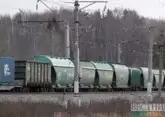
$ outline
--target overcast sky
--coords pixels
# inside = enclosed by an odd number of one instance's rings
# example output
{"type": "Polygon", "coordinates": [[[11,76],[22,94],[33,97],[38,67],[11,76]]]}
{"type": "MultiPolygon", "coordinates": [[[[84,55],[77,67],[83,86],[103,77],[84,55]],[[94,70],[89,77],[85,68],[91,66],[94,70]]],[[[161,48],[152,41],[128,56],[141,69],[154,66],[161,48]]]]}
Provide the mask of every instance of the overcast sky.
{"type": "MultiPolygon", "coordinates": [[[[108,5],[107,3],[108,8],[112,9],[117,8],[129,8],[135,10],[141,15],[147,17],[159,19],[165,19],[165,0],[108,0],[108,5]]],[[[0,14],[4,14],[9,13],[12,15],[17,12],[18,12],[19,7],[21,9],[28,10],[36,12],[36,1],[38,0],[0,0],[0,14]]],[[[73,4],[67,4],[62,2],[72,2],[75,0],[47,0],[50,1],[54,1],[55,3],[54,5],[53,2],[46,2],[48,6],[53,7],[58,7],[62,6],[66,8],[72,8],[73,6],[73,4]]],[[[98,3],[90,7],[87,8],[91,11],[95,9],[103,9],[105,4],[102,4],[98,3]]],[[[44,5],[40,4],[39,5],[37,13],[38,12],[42,12],[47,9],[44,5]]],[[[88,4],[81,3],[82,7],[83,6],[88,4]]]]}

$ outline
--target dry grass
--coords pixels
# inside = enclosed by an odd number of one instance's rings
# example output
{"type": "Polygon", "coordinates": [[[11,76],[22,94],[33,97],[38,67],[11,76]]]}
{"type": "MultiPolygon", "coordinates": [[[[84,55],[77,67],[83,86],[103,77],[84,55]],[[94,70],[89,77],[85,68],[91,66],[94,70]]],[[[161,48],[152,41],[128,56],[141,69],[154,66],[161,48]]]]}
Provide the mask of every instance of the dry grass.
{"type": "Polygon", "coordinates": [[[20,103],[16,102],[2,102],[4,103],[0,103],[0,117],[52,117],[53,113],[54,115],[55,110],[59,112],[64,109],[60,106],[60,105],[48,103],[46,102],[36,103],[32,103],[28,102],[30,103],[25,102],[27,103],[19,102],[20,103]]]}
{"type": "Polygon", "coordinates": [[[19,103],[17,102],[7,102],[9,101],[1,102],[0,105],[0,117],[129,117],[130,111],[130,103],[128,100],[120,99],[115,99],[111,100],[103,102],[92,102],[88,105],[83,105],[79,108],[74,106],[70,104],[68,104],[68,108],[66,109],[60,105],[55,103],[47,102],[33,103],[29,101],[30,102],[24,102],[20,101],[19,103]],[[59,112],[63,113],[60,116],[59,112]]]}

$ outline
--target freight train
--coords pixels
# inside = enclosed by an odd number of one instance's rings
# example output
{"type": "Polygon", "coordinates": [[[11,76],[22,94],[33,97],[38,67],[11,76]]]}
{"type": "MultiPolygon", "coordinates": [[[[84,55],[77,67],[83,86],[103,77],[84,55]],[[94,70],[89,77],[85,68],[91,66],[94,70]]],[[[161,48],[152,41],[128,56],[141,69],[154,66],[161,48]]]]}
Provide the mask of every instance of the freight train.
{"type": "MultiPolygon", "coordinates": [[[[32,91],[43,92],[57,92],[66,91],[73,92],[74,73],[75,75],[74,66],[74,61],[65,58],[46,56],[48,55],[40,55],[35,57],[31,60],[22,61],[18,60],[14,60],[13,58],[8,58],[6,57],[0,58],[0,91],[16,91],[27,92],[32,91]]],[[[148,67],[129,67],[125,65],[109,63],[105,62],[85,61],[80,61],[80,67],[79,88],[80,91],[110,91],[142,91],[146,90],[147,86],[148,76],[148,67]]],[[[159,85],[159,70],[153,68],[152,72],[152,76],[151,81],[153,90],[157,90],[159,85]]],[[[165,83],[165,70],[163,70],[162,75],[162,88],[164,91],[165,83]]]]}

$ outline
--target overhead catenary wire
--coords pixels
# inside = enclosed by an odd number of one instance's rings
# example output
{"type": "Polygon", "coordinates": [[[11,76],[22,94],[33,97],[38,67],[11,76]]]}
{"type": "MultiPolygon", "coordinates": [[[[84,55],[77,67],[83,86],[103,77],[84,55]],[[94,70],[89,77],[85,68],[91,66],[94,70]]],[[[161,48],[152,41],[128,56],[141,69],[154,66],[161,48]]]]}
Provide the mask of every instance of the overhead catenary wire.
{"type": "Polygon", "coordinates": [[[96,3],[95,1],[86,6],[79,9],[81,12],[81,10],[86,8],[96,3]]]}
{"type": "Polygon", "coordinates": [[[58,2],[47,0],[43,0],[43,1],[51,3],[56,5],[60,6],[64,7],[62,6],[69,8],[74,9],[74,7],[67,5],[62,2],[58,1],[60,2],[58,2]],[[63,3],[63,4],[62,5],[62,3],[63,3]]]}
{"type": "Polygon", "coordinates": [[[41,0],[37,0],[37,4],[36,5],[37,7],[35,8],[38,8],[38,3],[40,2],[44,5],[51,11],[54,13],[54,11],[46,4],[41,0]]]}
{"type": "MultiPolygon", "coordinates": [[[[59,22],[55,16],[54,17],[54,13],[55,13],[53,9],[52,9],[45,3],[41,0],[37,0],[37,1],[36,5],[38,9],[38,3],[40,2],[48,8],[53,14],[53,19],[54,20],[50,21],[56,23],[59,22]]],[[[43,23],[47,21],[39,21],[40,23],[43,22],[43,23]]],[[[34,22],[35,22],[35,21],[31,21],[34,22]]],[[[64,21],[59,21],[62,22],[64,21]]],[[[49,20],[48,22],[50,22],[49,20]]],[[[36,22],[37,22],[38,21],[36,21],[36,22]]]]}
{"type": "MultiPolygon", "coordinates": [[[[130,28],[126,29],[122,29],[125,30],[127,32],[129,30],[136,29],[140,27],[135,27],[137,28],[133,28],[129,29],[130,28]]],[[[48,21],[42,21],[45,22],[50,22],[48,21]]],[[[34,21],[30,21],[31,22],[36,22],[34,21]]],[[[39,21],[39,23],[43,23],[41,22],[39,21]]],[[[26,22],[26,21],[25,20],[25,22],[26,22]]],[[[29,22],[29,21],[28,21],[28,22],[29,22]]]]}
{"type": "MultiPolygon", "coordinates": [[[[138,40],[123,40],[125,41],[121,42],[122,43],[128,44],[133,42],[134,43],[139,44],[137,45],[142,45],[143,48],[148,49],[148,46],[147,46],[140,43],[144,41],[138,40]]],[[[92,44],[91,45],[98,43],[97,42],[87,41],[80,41],[80,43],[92,44]]],[[[139,50],[141,51],[140,52],[145,53],[143,52],[147,53],[146,52],[148,53],[148,50],[139,50]]],[[[136,50],[132,50],[132,52],[137,53],[135,52],[139,52],[139,51],[136,50]]],[[[125,30],[126,31],[132,30],[131,31],[133,30],[131,29],[127,30],[129,29],[125,30]]],[[[100,44],[102,45],[101,42],[100,44]]],[[[134,29],[136,29],[135,27],[134,29]]],[[[138,28],[139,28],[139,27],[138,26],[138,28]]],[[[141,28],[141,27],[140,26],[140,28],[141,28]]],[[[144,28],[144,27],[143,26],[143,28],[144,28]]],[[[146,26],[146,28],[147,28],[147,27],[146,26]]],[[[105,46],[105,45],[104,44],[104,46],[105,46]]]]}
{"type": "MultiPolygon", "coordinates": [[[[133,28],[122,28],[121,31],[120,30],[118,32],[115,32],[115,33],[120,33],[122,30],[123,32],[129,32],[129,31],[132,31],[133,32],[134,30],[136,30],[136,29],[140,29],[140,28],[147,28],[147,27],[133,27],[133,28]]],[[[21,22],[24,22],[27,23],[27,22],[30,22],[30,23],[45,23],[45,22],[56,22],[56,21],[15,21],[15,23],[21,23],[21,22]]],[[[3,22],[1,21],[0,24],[3,24],[3,22]]],[[[89,28],[90,31],[93,27],[89,28]]],[[[83,32],[82,36],[85,36],[83,32]]],[[[137,42],[141,40],[136,40],[137,42]]],[[[57,21],[57,22],[61,22],[61,21],[57,21]]],[[[123,40],[123,41],[127,41],[127,40],[123,40]]],[[[88,43],[88,42],[84,42],[84,43],[88,43]]],[[[92,42],[89,42],[89,43],[92,43],[92,42]]],[[[33,28],[32,26],[31,28],[33,28]]],[[[133,39],[132,41],[134,41],[133,39]]],[[[5,21],[4,21],[5,22],[5,21]]],[[[82,42],[83,43],[83,42],[82,42]]]]}
{"type": "MultiPolygon", "coordinates": [[[[74,18],[75,26],[75,73],[74,77],[75,75],[74,80],[74,94],[73,101],[76,105],[81,106],[81,99],[79,95],[79,78],[81,78],[80,64],[79,63],[80,59],[79,56],[80,58],[79,53],[79,6],[80,6],[79,2],[90,2],[88,1],[83,1],[75,0],[74,5],[75,7],[74,12],[74,16],[75,20],[74,18]]],[[[99,2],[98,0],[97,2],[99,2]]]]}
{"type": "MultiPolygon", "coordinates": [[[[129,31],[133,32],[137,29],[141,29],[145,28],[143,29],[148,28],[147,26],[145,27],[138,27],[128,28],[124,28],[120,30],[117,32],[114,33],[121,33],[121,31],[124,32],[129,32],[129,31]]],[[[146,48],[148,47],[146,46],[145,46],[142,44],[141,44],[143,41],[136,39],[137,40],[130,39],[132,40],[121,40],[121,43],[126,43],[124,44],[128,43],[126,44],[134,42],[135,43],[139,45],[141,45],[146,48]]],[[[90,45],[94,45],[98,44],[96,45],[100,44],[100,46],[105,47],[104,43],[98,43],[96,40],[95,42],[91,41],[83,41],[85,40],[81,41],[81,39],[79,43],[90,44],[90,45]]],[[[85,33],[83,33],[80,35],[80,40],[84,35],[85,37],[85,33]]],[[[92,27],[88,30],[92,30],[90,29],[94,27],[92,27]]],[[[111,43],[107,43],[108,45],[111,43]]],[[[129,37],[132,38],[132,37],[133,36],[129,37]]]]}
{"type": "MultiPolygon", "coordinates": [[[[53,25],[58,23],[59,22],[64,22],[62,21],[57,21],[55,16],[54,15],[54,11],[46,4],[41,0],[37,0],[36,9],[38,9],[38,3],[40,2],[44,5],[52,12],[53,12],[53,16],[52,21],[30,21],[23,19],[20,21],[14,21],[13,19],[13,25],[14,23],[14,22],[19,24],[22,23],[24,28],[25,26],[24,24],[27,23],[53,23],[53,25]]],[[[35,47],[36,44],[36,41],[33,37],[34,43],[34,49],[36,49],[36,45],[35,47]]],[[[24,13],[20,8],[19,11],[22,13],[20,14],[24,14],[24,13]]],[[[32,36],[34,35],[30,32],[28,30],[28,34],[31,33],[32,35],[30,36],[32,36]]],[[[34,28],[33,27],[26,26],[26,27],[30,28],[34,28]]],[[[57,26],[57,25],[56,24],[56,26],[57,26]]]]}

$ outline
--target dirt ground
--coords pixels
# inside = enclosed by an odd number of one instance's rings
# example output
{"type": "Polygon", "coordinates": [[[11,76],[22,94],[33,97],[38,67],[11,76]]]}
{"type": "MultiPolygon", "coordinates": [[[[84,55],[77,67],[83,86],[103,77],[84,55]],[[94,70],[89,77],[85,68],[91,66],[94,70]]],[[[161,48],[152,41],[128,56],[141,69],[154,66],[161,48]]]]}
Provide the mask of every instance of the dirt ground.
{"type": "Polygon", "coordinates": [[[130,108],[131,106],[130,101],[122,99],[115,99],[111,100],[103,102],[92,102],[88,105],[83,104],[81,107],[76,107],[68,103],[68,108],[65,108],[58,104],[57,104],[50,102],[35,102],[37,103],[31,102],[21,102],[23,101],[17,102],[7,102],[9,101],[1,102],[0,105],[0,117],[130,117],[130,108]]]}

